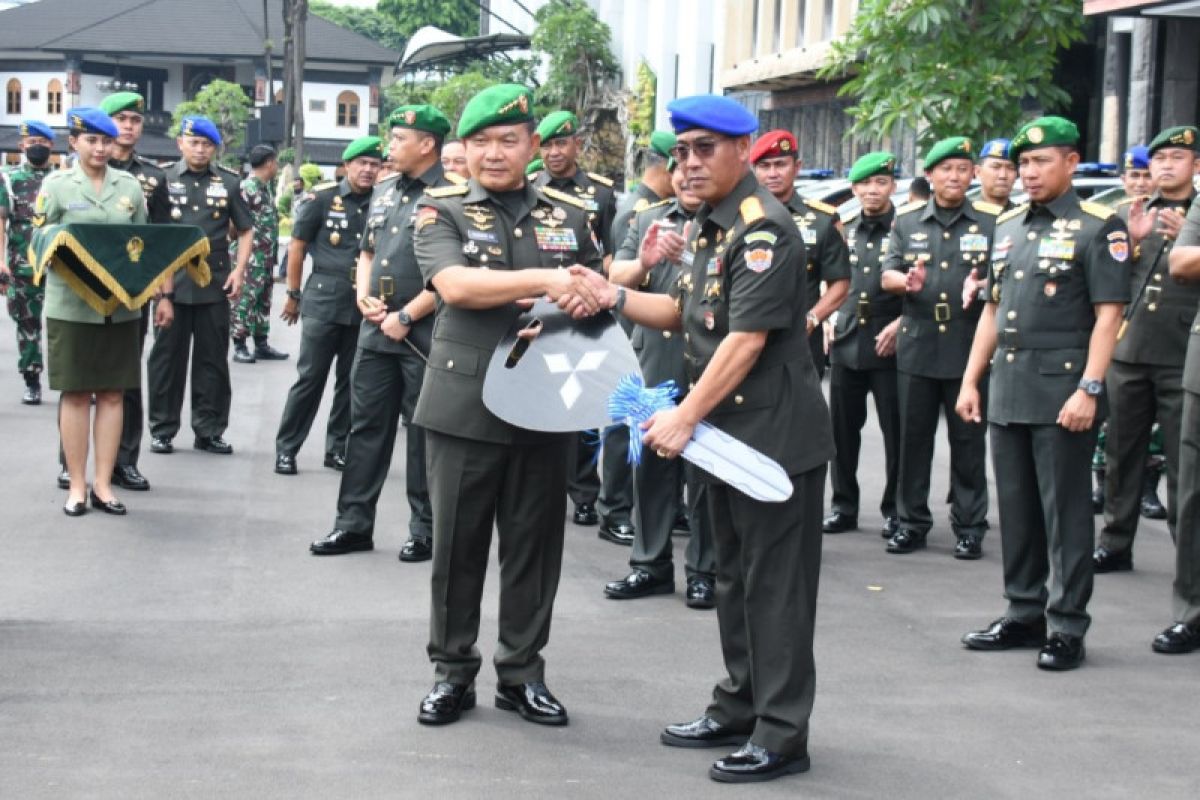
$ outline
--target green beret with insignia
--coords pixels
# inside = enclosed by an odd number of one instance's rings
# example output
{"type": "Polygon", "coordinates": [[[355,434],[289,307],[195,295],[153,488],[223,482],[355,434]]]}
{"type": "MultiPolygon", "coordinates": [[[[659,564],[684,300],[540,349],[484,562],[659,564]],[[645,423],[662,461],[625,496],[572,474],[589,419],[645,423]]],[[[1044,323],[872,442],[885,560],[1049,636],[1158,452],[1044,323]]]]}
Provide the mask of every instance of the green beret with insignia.
{"type": "Polygon", "coordinates": [[[380,159],[384,157],[382,140],[377,136],[364,136],[351,141],[342,154],[342,160],[346,163],[363,156],[380,159]]]}
{"type": "Polygon", "coordinates": [[[543,143],[558,138],[577,135],[580,127],[578,119],[574,113],[564,110],[559,110],[546,116],[538,126],[537,131],[543,143]]]}
{"type": "Polygon", "coordinates": [[[111,116],[124,111],[134,111],[139,114],[144,114],[145,108],[145,101],[143,96],[135,92],[119,92],[109,95],[103,99],[99,107],[105,113],[111,116]]]}
{"type": "Polygon", "coordinates": [[[525,170],[525,175],[530,175],[543,169],[544,165],[543,159],[539,157],[532,160],[527,166],[525,170]]]}
{"type": "Polygon", "coordinates": [[[444,138],[452,128],[449,120],[443,113],[433,106],[424,104],[399,106],[387,117],[386,128],[402,127],[425,132],[444,138]]]}
{"type": "Polygon", "coordinates": [[[460,139],[464,139],[485,128],[497,125],[512,125],[534,121],[532,94],[528,88],[515,84],[496,84],[476,94],[466,105],[459,119],[457,134],[460,139]]]}
{"type": "Polygon", "coordinates": [[[1046,116],[1032,120],[1024,125],[1012,139],[1009,149],[1009,158],[1015,162],[1023,151],[1052,146],[1067,146],[1072,147],[1077,146],[1080,136],[1077,126],[1071,121],[1059,116],[1046,116]]]}
{"type": "Polygon", "coordinates": [[[672,149],[676,146],[676,136],[672,131],[664,130],[655,130],[650,137],[650,149],[665,158],[670,158],[672,149]]]}
{"type": "Polygon", "coordinates": [[[851,183],[856,183],[877,175],[893,176],[897,159],[892,153],[884,151],[878,151],[865,154],[856,161],[851,168],[848,177],[851,183]]]}
{"type": "Polygon", "coordinates": [[[942,161],[952,158],[961,158],[974,162],[974,150],[969,138],[960,136],[946,138],[937,142],[930,148],[924,159],[923,167],[927,172],[942,161]]]}
{"type": "Polygon", "coordinates": [[[1149,155],[1152,156],[1157,150],[1170,147],[1185,148],[1193,151],[1197,148],[1198,132],[1197,127],[1189,126],[1175,126],[1162,131],[1152,140],[1148,146],[1149,155]]]}

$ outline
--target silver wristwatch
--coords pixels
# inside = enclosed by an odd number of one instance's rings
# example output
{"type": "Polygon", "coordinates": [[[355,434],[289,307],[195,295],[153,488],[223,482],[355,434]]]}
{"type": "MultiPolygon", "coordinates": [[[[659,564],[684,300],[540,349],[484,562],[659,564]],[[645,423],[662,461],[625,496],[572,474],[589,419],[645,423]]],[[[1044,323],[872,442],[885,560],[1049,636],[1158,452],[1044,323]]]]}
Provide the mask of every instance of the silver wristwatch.
{"type": "Polygon", "coordinates": [[[1090,397],[1098,397],[1103,393],[1104,385],[1103,380],[1093,379],[1089,379],[1085,377],[1080,380],[1077,388],[1083,391],[1090,397]]]}

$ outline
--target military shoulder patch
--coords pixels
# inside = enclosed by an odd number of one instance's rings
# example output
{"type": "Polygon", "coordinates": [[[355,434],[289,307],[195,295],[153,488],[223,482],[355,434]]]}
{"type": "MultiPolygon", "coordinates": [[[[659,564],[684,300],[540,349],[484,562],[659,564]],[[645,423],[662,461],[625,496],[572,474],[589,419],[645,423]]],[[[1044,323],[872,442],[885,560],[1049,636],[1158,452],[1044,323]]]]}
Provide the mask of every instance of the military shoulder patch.
{"type": "Polygon", "coordinates": [[[467,179],[455,172],[444,172],[444,178],[453,184],[459,185],[463,185],[467,183],[467,179]]]}
{"type": "Polygon", "coordinates": [[[747,244],[762,243],[769,245],[773,245],[777,243],[778,239],[777,235],[768,231],[756,231],[748,234],[743,237],[743,241],[747,244]]]}
{"type": "Polygon", "coordinates": [[[315,194],[317,192],[335,188],[339,185],[336,181],[329,181],[317,184],[316,184],[311,188],[310,192],[315,194]]]}
{"type": "Polygon", "coordinates": [[[1003,213],[997,218],[996,223],[1000,223],[1024,213],[1028,210],[1030,204],[1026,203],[1015,207],[1003,213]]]}
{"type": "Polygon", "coordinates": [[[1000,214],[1004,208],[996,204],[981,200],[977,200],[972,203],[972,207],[976,210],[995,216],[1000,214]]]}
{"type": "Polygon", "coordinates": [[[464,184],[462,185],[456,185],[440,187],[430,187],[425,190],[425,195],[434,198],[444,198],[467,194],[470,188],[464,184]]]}
{"type": "Polygon", "coordinates": [[[539,191],[547,197],[559,202],[564,202],[578,208],[586,210],[587,206],[585,202],[572,196],[548,186],[539,187],[539,191]]]}
{"type": "Polygon", "coordinates": [[[761,201],[758,197],[751,195],[743,200],[739,207],[739,212],[744,223],[748,225],[765,218],[765,212],[761,201]]]}
{"type": "Polygon", "coordinates": [[[837,209],[831,205],[815,199],[805,199],[804,203],[811,208],[831,215],[837,215],[837,209]]]}
{"type": "Polygon", "coordinates": [[[915,201],[913,202],[907,203],[897,208],[896,213],[897,216],[906,214],[925,208],[927,204],[926,201],[915,201]]]}
{"type": "Polygon", "coordinates": [[[590,179],[607,187],[612,188],[615,182],[611,179],[593,172],[587,172],[586,174],[590,179]]]}
{"type": "Polygon", "coordinates": [[[1116,214],[1115,210],[1107,206],[1100,204],[1087,201],[1081,201],[1080,206],[1081,210],[1089,214],[1102,220],[1107,220],[1116,214]]]}

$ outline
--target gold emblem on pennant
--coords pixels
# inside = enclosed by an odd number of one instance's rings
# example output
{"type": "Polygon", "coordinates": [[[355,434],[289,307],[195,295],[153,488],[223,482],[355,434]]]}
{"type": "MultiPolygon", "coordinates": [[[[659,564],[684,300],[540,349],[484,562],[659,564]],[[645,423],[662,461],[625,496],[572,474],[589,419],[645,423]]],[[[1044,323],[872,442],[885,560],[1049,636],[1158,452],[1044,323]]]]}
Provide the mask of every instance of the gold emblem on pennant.
{"type": "Polygon", "coordinates": [[[129,239],[126,244],[126,251],[131,262],[138,263],[144,250],[144,242],[140,237],[134,236],[129,239]]]}

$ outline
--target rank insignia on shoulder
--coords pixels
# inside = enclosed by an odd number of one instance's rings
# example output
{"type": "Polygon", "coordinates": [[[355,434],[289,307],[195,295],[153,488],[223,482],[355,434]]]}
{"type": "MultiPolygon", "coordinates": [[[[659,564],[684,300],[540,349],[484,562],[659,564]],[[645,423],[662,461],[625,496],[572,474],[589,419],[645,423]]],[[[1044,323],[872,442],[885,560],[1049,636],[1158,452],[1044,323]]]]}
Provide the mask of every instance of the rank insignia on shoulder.
{"type": "Polygon", "coordinates": [[[425,190],[425,195],[434,198],[444,198],[468,194],[469,189],[468,185],[456,185],[440,187],[430,187],[425,190]]]}
{"type": "Polygon", "coordinates": [[[972,207],[976,210],[993,215],[998,215],[1003,210],[1001,206],[982,200],[977,200],[973,202],[972,207]]]}
{"type": "Polygon", "coordinates": [[[607,177],[592,172],[588,172],[587,175],[590,179],[607,187],[611,188],[614,184],[613,180],[607,177]]]}
{"type": "Polygon", "coordinates": [[[1016,217],[1024,213],[1028,210],[1029,206],[1027,203],[1015,207],[1001,214],[996,220],[997,224],[1016,217]]]}
{"type": "Polygon", "coordinates": [[[554,200],[567,203],[581,209],[587,210],[587,206],[586,202],[548,186],[544,186],[539,189],[544,195],[554,200]]]}
{"type": "Polygon", "coordinates": [[[1102,220],[1106,220],[1115,215],[1116,211],[1109,207],[1101,204],[1083,200],[1080,204],[1080,209],[1089,214],[1102,220]]]}
{"type": "Polygon", "coordinates": [[[831,205],[815,199],[805,199],[805,204],[814,209],[832,215],[837,213],[837,209],[831,205]]]}
{"type": "Polygon", "coordinates": [[[896,215],[903,215],[921,209],[925,208],[927,204],[926,201],[914,201],[903,205],[896,210],[896,215]]]}
{"type": "Polygon", "coordinates": [[[739,212],[744,223],[748,225],[753,223],[765,217],[765,212],[761,200],[752,195],[743,200],[739,207],[739,212]]]}

